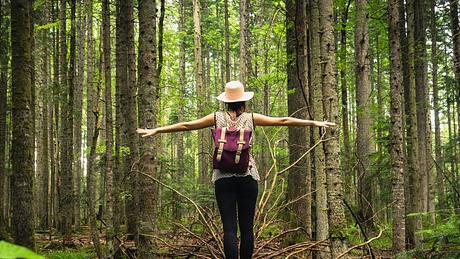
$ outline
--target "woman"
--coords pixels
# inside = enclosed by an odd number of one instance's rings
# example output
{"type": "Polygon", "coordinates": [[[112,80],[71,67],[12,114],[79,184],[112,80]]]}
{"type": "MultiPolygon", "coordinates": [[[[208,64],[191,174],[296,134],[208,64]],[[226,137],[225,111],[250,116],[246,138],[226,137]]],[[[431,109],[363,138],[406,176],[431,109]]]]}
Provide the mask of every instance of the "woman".
{"type": "MultiPolygon", "coordinates": [[[[238,174],[230,172],[222,172],[218,169],[213,169],[213,173],[212,180],[215,186],[215,194],[224,230],[224,250],[226,258],[238,258],[237,234],[237,222],[239,225],[241,237],[240,248],[240,258],[252,258],[254,244],[253,223],[258,192],[258,186],[257,182],[260,178],[253,158],[250,157],[248,169],[245,174],[238,174]]],[[[168,126],[161,127],[153,129],[139,129],[136,131],[144,137],[153,136],[160,133],[165,133],[181,131],[195,130],[213,126],[220,127],[250,128],[253,132],[256,126],[307,126],[330,127],[336,125],[333,123],[299,119],[290,117],[270,117],[255,113],[246,113],[246,109],[245,102],[251,99],[255,93],[251,92],[244,92],[244,86],[238,81],[231,81],[226,84],[225,91],[216,98],[225,103],[227,107],[227,111],[212,113],[200,119],[188,122],[183,122],[168,126]]]]}

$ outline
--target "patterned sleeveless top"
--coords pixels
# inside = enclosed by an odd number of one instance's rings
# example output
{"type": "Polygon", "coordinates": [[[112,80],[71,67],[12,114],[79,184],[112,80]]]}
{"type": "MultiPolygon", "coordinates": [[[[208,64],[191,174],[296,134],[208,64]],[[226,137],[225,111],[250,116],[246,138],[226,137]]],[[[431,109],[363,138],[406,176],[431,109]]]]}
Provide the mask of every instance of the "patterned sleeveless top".
{"type": "MultiPolygon", "coordinates": [[[[244,113],[237,117],[236,120],[232,120],[230,116],[225,112],[215,112],[215,119],[216,127],[229,127],[233,126],[237,128],[247,128],[253,130],[252,136],[255,135],[253,122],[252,113],[244,113]]],[[[251,153],[250,158],[248,169],[245,174],[236,174],[232,173],[222,172],[218,169],[213,169],[212,181],[213,183],[219,179],[224,178],[236,176],[234,177],[244,177],[250,175],[254,180],[259,181],[260,179],[254,159],[251,153]]]]}

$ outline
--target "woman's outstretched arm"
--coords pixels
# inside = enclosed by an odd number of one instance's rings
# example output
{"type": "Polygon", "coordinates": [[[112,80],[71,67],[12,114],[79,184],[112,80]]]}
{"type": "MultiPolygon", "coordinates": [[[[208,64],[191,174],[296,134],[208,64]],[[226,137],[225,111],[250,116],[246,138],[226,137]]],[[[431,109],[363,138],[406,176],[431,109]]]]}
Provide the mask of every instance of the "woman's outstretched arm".
{"type": "Polygon", "coordinates": [[[182,122],[171,125],[160,127],[153,129],[143,129],[139,128],[137,129],[137,133],[142,134],[142,138],[143,137],[153,136],[159,133],[165,133],[183,131],[195,130],[205,128],[214,125],[214,113],[213,115],[212,113],[208,115],[199,119],[187,122],[182,122]]]}
{"type": "Polygon", "coordinates": [[[254,121],[255,125],[262,126],[309,126],[326,127],[326,128],[335,126],[336,124],[332,122],[322,121],[307,120],[290,117],[271,117],[256,113],[253,114],[254,118],[254,121]]]}

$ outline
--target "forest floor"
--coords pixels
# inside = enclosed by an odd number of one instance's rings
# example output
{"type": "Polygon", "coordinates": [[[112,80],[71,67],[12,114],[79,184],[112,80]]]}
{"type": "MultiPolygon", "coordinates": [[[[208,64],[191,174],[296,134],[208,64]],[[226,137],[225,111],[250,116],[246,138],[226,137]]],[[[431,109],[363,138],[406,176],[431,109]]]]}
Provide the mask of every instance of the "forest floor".
{"type": "MultiPolygon", "coordinates": [[[[96,258],[92,242],[89,233],[89,227],[83,226],[78,233],[74,234],[71,240],[63,241],[62,237],[55,231],[40,232],[36,234],[36,241],[39,254],[51,259],[70,258],[75,259],[92,258],[96,258]]],[[[193,237],[186,235],[180,235],[165,232],[160,235],[164,238],[157,238],[157,246],[159,253],[157,253],[155,258],[214,258],[219,257],[219,248],[214,250],[214,257],[210,251],[215,248],[207,248],[207,246],[218,247],[211,243],[204,245],[200,240],[202,238],[193,237]]],[[[318,252],[325,251],[327,242],[314,242],[312,241],[300,243],[290,246],[285,245],[280,242],[268,242],[268,240],[262,240],[257,242],[254,252],[254,258],[305,258],[314,251],[318,252]]],[[[122,239],[120,245],[118,245],[119,258],[136,258],[136,248],[133,241],[122,239]]],[[[391,251],[387,250],[375,249],[374,254],[376,258],[392,258],[391,251]]],[[[361,249],[355,249],[353,252],[348,254],[349,258],[372,258],[365,255],[365,251],[361,249]]],[[[99,234],[100,241],[103,246],[106,242],[104,234],[99,234]]]]}

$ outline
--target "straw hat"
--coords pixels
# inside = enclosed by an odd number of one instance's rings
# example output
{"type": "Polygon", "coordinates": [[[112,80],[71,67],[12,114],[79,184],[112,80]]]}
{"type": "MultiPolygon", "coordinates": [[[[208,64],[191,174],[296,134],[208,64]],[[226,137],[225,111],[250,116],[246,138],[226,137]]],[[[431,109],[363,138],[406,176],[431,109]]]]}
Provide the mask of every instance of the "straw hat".
{"type": "Polygon", "coordinates": [[[244,87],[242,83],[238,81],[231,81],[227,83],[225,87],[225,91],[215,98],[226,103],[241,102],[250,100],[254,95],[254,93],[252,92],[246,92],[244,91],[244,87]]]}

